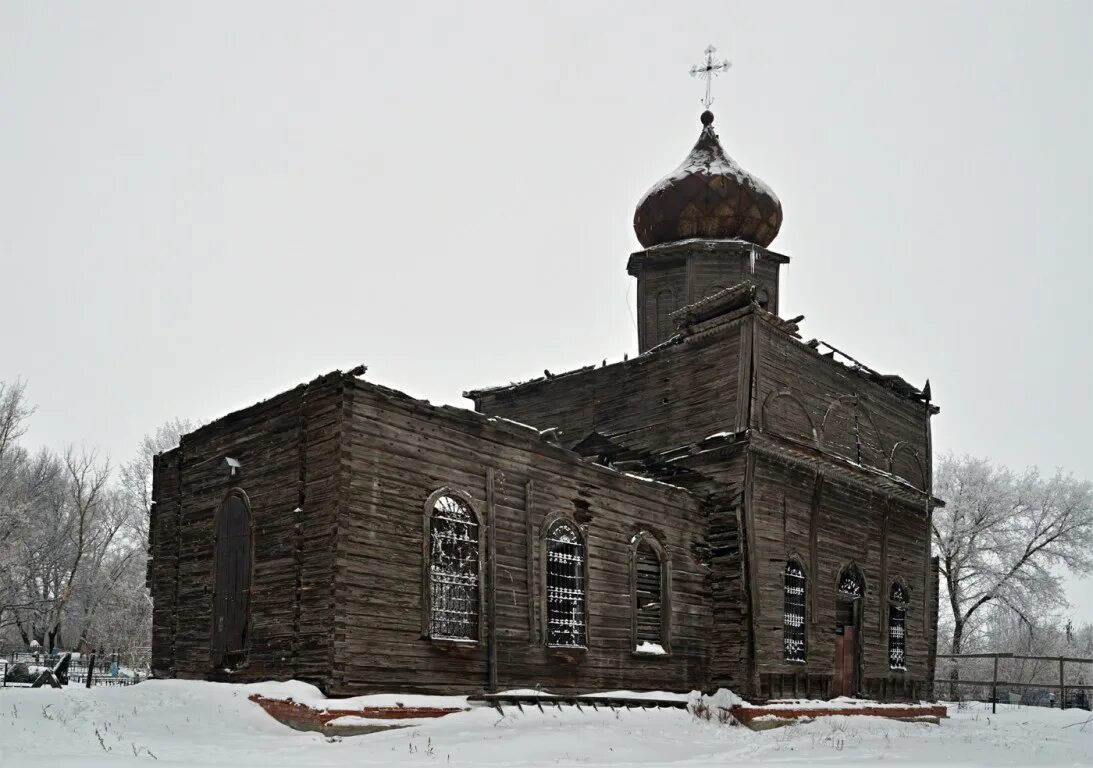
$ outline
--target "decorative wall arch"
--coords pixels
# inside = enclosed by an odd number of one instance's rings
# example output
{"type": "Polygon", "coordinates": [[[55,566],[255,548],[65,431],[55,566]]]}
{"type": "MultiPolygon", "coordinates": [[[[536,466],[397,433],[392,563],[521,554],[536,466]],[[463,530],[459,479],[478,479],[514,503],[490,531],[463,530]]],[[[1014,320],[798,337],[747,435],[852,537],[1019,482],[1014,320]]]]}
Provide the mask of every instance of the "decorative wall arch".
{"type": "Polygon", "coordinates": [[[870,411],[864,398],[859,398],[856,405],[858,441],[860,452],[860,463],[884,470],[888,469],[888,460],[881,433],[877,427],[870,411]]]}
{"type": "Polygon", "coordinates": [[[818,447],[819,441],[815,424],[810,413],[801,400],[789,388],[772,392],[765,398],[761,415],[761,427],[765,431],[799,440],[818,447]]]}
{"type": "Polygon", "coordinates": [[[822,444],[825,449],[849,458],[857,463],[887,470],[889,466],[888,456],[884,448],[884,441],[864,398],[857,395],[845,395],[830,404],[824,416],[820,431],[822,444]]]}
{"type": "Polygon", "coordinates": [[[917,450],[904,440],[895,444],[891,452],[889,461],[891,473],[907,481],[914,487],[920,490],[926,490],[926,474],[922,460],[917,450]]]}
{"type": "Polygon", "coordinates": [[[857,439],[855,431],[855,418],[854,407],[855,399],[851,396],[846,396],[830,404],[825,414],[820,430],[820,437],[823,448],[837,454],[857,461],[857,439]]]}
{"type": "Polygon", "coordinates": [[[427,498],[423,510],[422,637],[440,640],[480,641],[482,637],[482,624],[485,596],[483,588],[485,526],[470,494],[458,488],[444,486],[432,492],[427,498]],[[473,523],[462,521],[459,515],[451,514],[445,525],[438,527],[438,516],[448,512],[446,500],[454,501],[465,511],[473,523]],[[456,561],[474,558],[469,567],[458,566],[456,561]],[[449,615],[454,619],[446,623],[437,619],[442,615],[449,615]],[[459,611],[465,614],[463,621],[456,621],[459,611]]]}

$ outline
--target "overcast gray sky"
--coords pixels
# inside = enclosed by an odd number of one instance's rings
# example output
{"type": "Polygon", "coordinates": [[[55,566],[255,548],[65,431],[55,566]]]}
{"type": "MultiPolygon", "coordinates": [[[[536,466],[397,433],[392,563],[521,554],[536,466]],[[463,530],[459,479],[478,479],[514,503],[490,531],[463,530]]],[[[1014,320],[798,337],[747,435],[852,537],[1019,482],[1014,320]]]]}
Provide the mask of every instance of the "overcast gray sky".
{"type": "MultiPolygon", "coordinates": [[[[214,418],[332,369],[367,363],[368,378],[435,401],[466,405],[460,391],[620,357],[637,346],[626,257],[639,247],[631,226],[634,205],[649,186],[679,163],[697,138],[702,84],[686,74],[711,42],[734,64],[715,84],[717,129],[729,154],[773,187],[783,202],[785,223],[772,248],[793,257],[783,279],[783,315],[806,314],[803,334],[826,339],[872,366],[920,384],[929,376],[941,414],[934,422],[935,448],[986,455],[1010,467],[1065,468],[1093,478],[1093,226],[1093,4],[1087,2],[839,3],[320,3],[4,2],[0,6],[0,274],[4,309],[0,379],[27,378],[36,413],[27,440],[56,447],[83,440],[124,461],[142,436],[170,417],[214,418]]],[[[1087,580],[1071,597],[1093,620],[1093,590],[1087,580]]]]}

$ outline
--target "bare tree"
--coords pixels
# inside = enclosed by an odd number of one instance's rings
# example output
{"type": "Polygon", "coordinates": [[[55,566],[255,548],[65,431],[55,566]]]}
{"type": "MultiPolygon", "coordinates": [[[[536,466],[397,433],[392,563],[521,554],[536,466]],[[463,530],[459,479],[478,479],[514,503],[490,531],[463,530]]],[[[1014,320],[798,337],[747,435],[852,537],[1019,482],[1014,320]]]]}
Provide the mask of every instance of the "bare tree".
{"type": "Polygon", "coordinates": [[[0,630],[14,622],[16,609],[28,606],[19,587],[20,579],[13,565],[18,553],[18,546],[33,494],[38,467],[33,466],[30,458],[17,441],[25,433],[27,420],[34,410],[25,400],[26,383],[18,379],[14,383],[0,382],[0,630]]]}
{"type": "Polygon", "coordinates": [[[121,488],[134,515],[133,524],[134,530],[142,542],[146,542],[148,519],[151,507],[153,458],[158,454],[178,446],[181,436],[195,429],[199,425],[189,420],[175,418],[157,428],[155,432],[145,435],[138,446],[136,455],[128,462],[121,467],[120,478],[121,488]]]}
{"type": "Polygon", "coordinates": [[[58,531],[63,537],[63,554],[53,564],[52,602],[46,627],[46,646],[51,654],[56,646],[69,603],[73,596],[84,559],[93,549],[96,537],[100,536],[106,487],[110,472],[108,460],[99,460],[96,450],[69,448],[63,460],[66,488],[65,501],[58,531]]]}
{"type": "Polygon", "coordinates": [[[26,452],[18,443],[19,438],[25,433],[27,420],[35,409],[26,403],[25,382],[18,379],[12,384],[0,381],[0,543],[12,535],[14,526],[18,519],[16,498],[19,475],[27,460],[26,452]]]}
{"type": "Polygon", "coordinates": [[[1093,571],[1093,484],[1059,472],[1046,480],[1034,469],[1018,476],[983,459],[948,455],[941,457],[935,473],[935,493],[946,501],[946,507],[933,513],[933,534],[950,615],[942,620],[951,630],[951,651],[958,654],[993,611],[1007,611],[1031,627],[1039,616],[1066,605],[1058,573],[1061,567],[1083,575],[1093,571]]]}
{"type": "Polygon", "coordinates": [[[69,449],[62,457],[46,449],[32,455],[19,443],[34,409],[27,404],[25,384],[19,379],[13,384],[0,383],[0,642],[14,630],[24,646],[36,643],[52,652],[57,646],[73,649],[78,645],[118,650],[137,660],[147,649],[152,605],[144,586],[153,456],[177,445],[180,435],[196,426],[186,420],[172,420],[142,439],[135,457],[113,476],[108,462],[91,449],[69,449]]]}

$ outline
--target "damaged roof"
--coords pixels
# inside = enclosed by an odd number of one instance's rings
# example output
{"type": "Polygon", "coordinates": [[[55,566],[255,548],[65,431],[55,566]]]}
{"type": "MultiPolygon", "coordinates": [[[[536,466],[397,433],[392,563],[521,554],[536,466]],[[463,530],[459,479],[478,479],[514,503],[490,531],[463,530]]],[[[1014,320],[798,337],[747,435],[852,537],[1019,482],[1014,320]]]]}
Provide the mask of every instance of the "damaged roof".
{"type": "MultiPolygon", "coordinates": [[[[921,389],[912,385],[900,376],[878,372],[826,342],[816,339],[805,342],[800,341],[799,324],[805,318],[801,316],[786,320],[762,308],[757,301],[758,286],[750,281],[744,281],[686,306],[668,315],[676,324],[678,331],[664,342],[633,358],[626,357],[608,365],[605,359],[599,368],[640,364],[665,349],[682,344],[696,334],[733,320],[747,313],[755,314],[766,323],[802,343],[818,356],[841,365],[857,376],[878,384],[902,398],[929,404],[930,414],[937,414],[941,410],[930,402],[929,382],[921,389]]],[[[543,376],[524,381],[464,391],[463,396],[475,400],[484,395],[515,390],[596,370],[596,365],[588,365],[556,374],[544,370],[543,376]]]]}

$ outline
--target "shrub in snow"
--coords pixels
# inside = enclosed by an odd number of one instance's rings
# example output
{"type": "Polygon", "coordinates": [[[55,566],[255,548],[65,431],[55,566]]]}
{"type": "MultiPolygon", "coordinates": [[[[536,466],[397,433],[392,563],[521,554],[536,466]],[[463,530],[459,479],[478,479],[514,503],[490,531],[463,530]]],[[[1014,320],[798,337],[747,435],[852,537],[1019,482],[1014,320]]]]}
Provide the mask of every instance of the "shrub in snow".
{"type": "Polygon", "coordinates": [[[693,690],[688,698],[688,710],[696,717],[707,720],[717,719],[722,724],[735,724],[735,720],[730,713],[731,708],[736,705],[744,703],[743,699],[728,689],[721,688],[712,695],[705,695],[693,690]]]}

